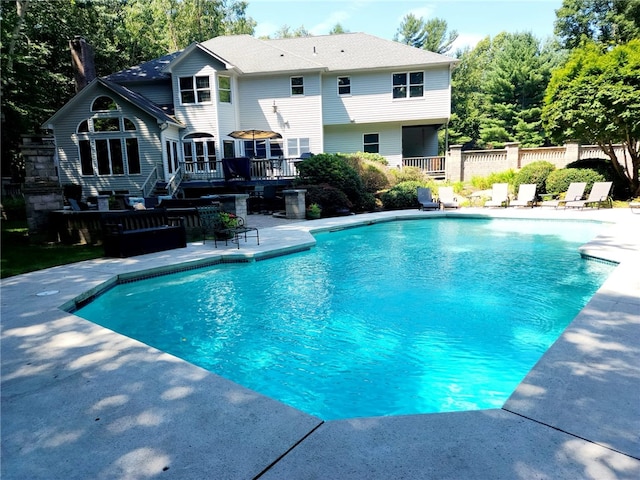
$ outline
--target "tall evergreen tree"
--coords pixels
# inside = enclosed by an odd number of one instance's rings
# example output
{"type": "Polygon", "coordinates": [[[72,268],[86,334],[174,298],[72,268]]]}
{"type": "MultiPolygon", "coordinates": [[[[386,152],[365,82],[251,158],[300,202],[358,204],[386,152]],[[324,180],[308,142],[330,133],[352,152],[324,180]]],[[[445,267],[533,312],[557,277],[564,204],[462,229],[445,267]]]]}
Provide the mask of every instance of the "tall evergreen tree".
{"type": "Polygon", "coordinates": [[[431,51],[437,53],[444,54],[450,51],[454,42],[458,38],[458,33],[454,30],[447,33],[447,22],[441,18],[436,18],[425,21],[422,17],[418,18],[412,14],[408,14],[404,18],[394,37],[394,40],[414,47],[431,51]]]}

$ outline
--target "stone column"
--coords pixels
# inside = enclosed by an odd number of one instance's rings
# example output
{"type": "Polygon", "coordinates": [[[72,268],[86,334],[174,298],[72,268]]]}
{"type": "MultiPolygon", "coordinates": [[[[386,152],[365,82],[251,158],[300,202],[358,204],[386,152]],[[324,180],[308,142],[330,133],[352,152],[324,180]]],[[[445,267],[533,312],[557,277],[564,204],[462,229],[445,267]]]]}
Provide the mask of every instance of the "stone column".
{"type": "Polygon", "coordinates": [[[306,189],[291,189],[283,191],[285,201],[286,217],[288,219],[305,219],[306,212],[306,208],[305,204],[306,200],[306,189]]]}
{"type": "Polygon", "coordinates": [[[451,182],[456,182],[464,180],[462,153],[462,145],[451,145],[447,153],[445,164],[445,178],[451,182]]]}
{"type": "Polygon", "coordinates": [[[558,166],[558,168],[562,168],[567,165],[580,159],[580,146],[579,142],[575,141],[567,141],[565,144],[565,164],[561,166],[558,166]]]}
{"type": "Polygon", "coordinates": [[[507,158],[507,169],[517,170],[520,168],[519,147],[519,142],[506,142],[505,146],[507,158]]]}
{"type": "Polygon", "coordinates": [[[47,240],[55,241],[55,230],[50,222],[50,212],[56,210],[62,210],[64,206],[63,190],[60,184],[55,163],[55,146],[52,139],[38,136],[24,135],[22,139],[21,152],[25,162],[25,180],[24,193],[29,234],[35,238],[44,236],[47,240]]]}

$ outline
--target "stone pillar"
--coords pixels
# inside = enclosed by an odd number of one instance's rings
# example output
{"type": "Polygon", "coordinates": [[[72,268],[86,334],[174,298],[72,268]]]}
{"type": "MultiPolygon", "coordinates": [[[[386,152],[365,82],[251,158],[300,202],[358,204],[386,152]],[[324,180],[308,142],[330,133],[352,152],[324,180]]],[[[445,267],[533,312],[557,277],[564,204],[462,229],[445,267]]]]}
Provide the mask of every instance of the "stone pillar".
{"type": "Polygon", "coordinates": [[[575,141],[567,141],[565,144],[565,164],[561,166],[558,166],[558,168],[562,168],[567,165],[580,159],[580,146],[579,142],[575,141]]]}
{"type": "Polygon", "coordinates": [[[520,168],[519,147],[519,142],[509,142],[505,144],[507,159],[507,169],[517,170],[520,168]]]}
{"type": "Polygon", "coordinates": [[[306,211],[306,189],[291,189],[283,191],[285,201],[286,219],[305,219],[306,211]]]}
{"type": "Polygon", "coordinates": [[[447,153],[445,165],[445,177],[448,181],[453,182],[463,181],[464,179],[462,155],[462,145],[451,145],[447,153]]]}
{"type": "Polygon", "coordinates": [[[247,200],[250,196],[246,194],[234,194],[233,196],[235,199],[235,215],[242,218],[246,224],[247,218],[247,200]]]}
{"type": "Polygon", "coordinates": [[[25,199],[28,229],[30,236],[37,237],[47,236],[47,240],[55,241],[54,234],[55,230],[50,223],[50,212],[56,210],[62,210],[64,206],[63,190],[60,185],[55,163],[55,146],[52,139],[39,136],[24,135],[22,139],[21,152],[25,162],[25,184],[23,192],[25,199]]]}

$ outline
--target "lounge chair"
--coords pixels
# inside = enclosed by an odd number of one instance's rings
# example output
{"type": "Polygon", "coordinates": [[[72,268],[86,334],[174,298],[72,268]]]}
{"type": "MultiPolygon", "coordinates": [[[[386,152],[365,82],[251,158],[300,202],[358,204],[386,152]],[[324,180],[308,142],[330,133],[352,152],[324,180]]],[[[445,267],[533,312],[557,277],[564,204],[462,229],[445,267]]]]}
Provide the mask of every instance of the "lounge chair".
{"type": "Polygon", "coordinates": [[[493,184],[492,193],[492,199],[486,202],[484,206],[487,207],[507,207],[509,203],[508,192],[508,183],[497,183],[493,184]]]}
{"type": "Polygon", "coordinates": [[[598,210],[602,205],[607,205],[611,206],[611,201],[609,194],[612,186],[612,182],[595,182],[593,185],[588,197],[586,200],[567,201],[565,205],[568,208],[583,208],[586,206],[592,206],[597,205],[598,210]]]}
{"type": "Polygon", "coordinates": [[[440,208],[439,202],[435,201],[432,197],[431,188],[417,187],[417,197],[418,201],[421,206],[421,210],[425,210],[432,209],[436,210],[440,208]]]}
{"type": "Polygon", "coordinates": [[[453,187],[443,187],[445,186],[439,188],[438,193],[438,199],[443,209],[450,208],[460,208],[457,202],[457,198],[454,196],[453,187]]]}
{"type": "Polygon", "coordinates": [[[537,184],[520,184],[518,192],[516,199],[510,201],[508,206],[521,206],[526,207],[531,205],[532,209],[535,204],[536,196],[536,192],[537,184]]]}
{"type": "Polygon", "coordinates": [[[546,200],[541,203],[541,206],[547,206],[557,208],[562,205],[563,206],[569,201],[578,201],[582,199],[586,186],[586,182],[572,182],[569,186],[567,191],[563,199],[546,200]]]}

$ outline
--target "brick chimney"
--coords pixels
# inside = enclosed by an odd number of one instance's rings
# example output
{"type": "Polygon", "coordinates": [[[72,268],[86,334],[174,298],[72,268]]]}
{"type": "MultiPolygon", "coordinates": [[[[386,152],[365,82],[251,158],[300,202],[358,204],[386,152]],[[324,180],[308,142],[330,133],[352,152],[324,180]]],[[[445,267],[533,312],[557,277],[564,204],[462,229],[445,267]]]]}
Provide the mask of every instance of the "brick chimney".
{"type": "Polygon", "coordinates": [[[92,48],[82,36],[75,36],[74,39],[69,41],[76,91],[77,93],[90,83],[96,76],[94,57],[94,53],[92,48]]]}

